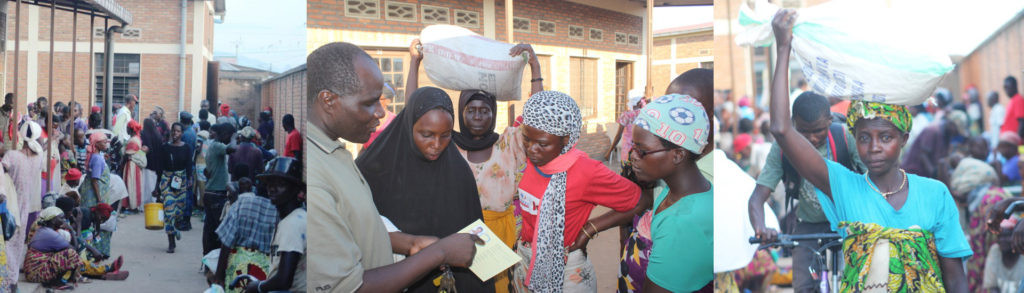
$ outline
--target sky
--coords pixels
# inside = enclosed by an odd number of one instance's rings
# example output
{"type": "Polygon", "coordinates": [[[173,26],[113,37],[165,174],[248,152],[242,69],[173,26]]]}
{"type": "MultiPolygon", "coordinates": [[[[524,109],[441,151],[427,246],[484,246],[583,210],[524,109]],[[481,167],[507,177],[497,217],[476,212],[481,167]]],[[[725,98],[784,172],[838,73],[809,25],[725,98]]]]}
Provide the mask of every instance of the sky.
{"type": "Polygon", "coordinates": [[[696,24],[713,22],[713,6],[685,6],[683,7],[656,7],[653,12],[653,30],[656,31],[660,29],[684,26],[696,24]]]}
{"type": "Polygon", "coordinates": [[[967,55],[994,33],[1008,21],[1024,9],[1024,1],[1014,0],[995,0],[973,1],[945,0],[894,0],[893,7],[896,14],[908,16],[901,18],[902,25],[918,28],[928,32],[924,37],[932,38],[928,42],[938,46],[946,51],[951,55],[967,55]]]}
{"type": "Polygon", "coordinates": [[[265,69],[277,72],[282,72],[305,63],[306,51],[305,25],[306,15],[306,2],[302,0],[227,0],[224,21],[214,25],[214,56],[237,56],[240,65],[265,69]]]}

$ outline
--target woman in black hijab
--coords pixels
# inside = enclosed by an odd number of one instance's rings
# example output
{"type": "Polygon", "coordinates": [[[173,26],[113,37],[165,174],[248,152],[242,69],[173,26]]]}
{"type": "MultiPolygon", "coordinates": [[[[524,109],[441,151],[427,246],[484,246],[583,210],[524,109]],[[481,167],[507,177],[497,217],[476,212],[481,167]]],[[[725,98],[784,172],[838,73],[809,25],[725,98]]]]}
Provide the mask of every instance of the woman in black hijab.
{"type": "MultiPolygon", "coordinates": [[[[416,90],[405,108],[381,134],[373,144],[363,152],[356,161],[374,196],[374,202],[380,213],[394,223],[397,228],[406,234],[435,236],[441,238],[453,234],[482,217],[481,207],[472,172],[451,141],[454,116],[450,97],[442,90],[432,87],[425,87],[416,90]]],[[[456,287],[459,292],[494,292],[493,284],[486,284],[467,269],[453,269],[456,287]]],[[[434,271],[408,288],[408,292],[438,292],[432,280],[440,275],[440,271],[434,271]]]]}

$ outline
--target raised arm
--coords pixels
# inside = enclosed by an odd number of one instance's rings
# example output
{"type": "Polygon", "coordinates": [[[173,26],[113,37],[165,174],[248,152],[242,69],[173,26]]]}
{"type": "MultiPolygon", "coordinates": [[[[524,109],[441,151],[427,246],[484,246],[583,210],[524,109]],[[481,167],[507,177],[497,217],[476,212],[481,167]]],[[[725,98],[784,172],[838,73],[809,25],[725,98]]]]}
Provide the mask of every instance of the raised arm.
{"type": "Polygon", "coordinates": [[[828,176],[828,170],[824,160],[815,149],[792,125],[789,101],[789,80],[788,76],[792,37],[792,30],[796,17],[795,9],[781,9],[775,16],[772,23],[777,45],[777,62],[771,85],[770,108],[771,131],[783,152],[790,160],[800,176],[807,180],[831,198],[831,191],[828,176]]]}
{"type": "Polygon", "coordinates": [[[522,43],[513,47],[510,51],[510,56],[517,56],[524,52],[529,52],[529,63],[531,70],[531,96],[543,90],[543,77],[541,71],[541,66],[532,46],[529,44],[522,43]]]}
{"type": "Polygon", "coordinates": [[[409,49],[410,55],[409,70],[408,75],[406,78],[406,88],[405,92],[407,103],[413,93],[418,87],[418,75],[420,62],[422,61],[423,56],[421,52],[419,51],[422,45],[419,39],[414,39],[410,45],[409,49]]]}

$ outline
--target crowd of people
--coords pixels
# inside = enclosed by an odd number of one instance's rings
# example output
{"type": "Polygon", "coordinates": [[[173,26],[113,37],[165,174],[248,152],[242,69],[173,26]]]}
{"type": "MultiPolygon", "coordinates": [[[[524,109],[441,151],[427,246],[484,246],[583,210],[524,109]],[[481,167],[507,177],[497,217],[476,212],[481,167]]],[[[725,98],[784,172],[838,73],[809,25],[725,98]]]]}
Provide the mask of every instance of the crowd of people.
{"type": "Polygon", "coordinates": [[[203,256],[208,269],[209,282],[223,287],[240,275],[251,275],[256,280],[228,290],[254,292],[278,290],[305,291],[305,211],[301,137],[290,114],[284,115],[281,123],[288,136],[283,152],[274,150],[272,109],[265,108],[255,126],[245,115],[240,117],[226,104],[219,105],[218,112],[211,112],[209,101],[203,100],[197,115],[184,111],[178,113],[175,123],[166,119],[164,110],[157,105],[146,117],[138,110],[139,97],[127,95],[123,105],[115,104],[106,129],[101,107],[84,108],[78,101],[50,103],[46,97],[39,98],[22,113],[13,108],[13,94],[7,94],[0,110],[0,163],[0,220],[5,237],[0,242],[0,291],[16,292],[19,280],[39,283],[48,288],[67,291],[92,279],[125,280],[129,274],[121,256],[110,262],[118,219],[142,212],[147,204],[159,203],[163,210],[163,226],[168,242],[166,253],[174,253],[182,231],[191,230],[193,214],[203,220],[203,256]]]}
{"type": "MultiPolygon", "coordinates": [[[[949,90],[939,88],[924,104],[907,106],[826,97],[809,89],[802,79],[792,91],[787,77],[794,12],[782,9],[773,22],[778,50],[778,67],[771,81],[770,94],[758,108],[745,97],[736,104],[726,101],[716,106],[715,113],[721,123],[719,146],[734,162],[757,180],[747,205],[752,228],[764,244],[778,240],[778,234],[838,233],[844,237],[842,249],[843,261],[840,292],[858,292],[873,288],[912,292],[1016,292],[1024,278],[1024,265],[1019,257],[1024,245],[1024,225],[1018,225],[1017,216],[1005,217],[1003,211],[1020,198],[1007,190],[1022,185],[1018,147],[1022,145],[1020,119],[1024,118],[1024,100],[1018,92],[1018,80],[1012,76],[1006,77],[1002,91],[1010,101],[1007,107],[1000,103],[1000,93],[991,91],[982,106],[979,89],[970,85],[957,100],[949,90]],[[765,205],[778,216],[782,232],[766,226],[765,205]]],[[[759,250],[746,268],[715,274],[722,290],[764,292],[771,284],[791,285],[796,292],[818,291],[822,266],[815,262],[816,241],[805,241],[792,250],[759,250]],[[779,256],[792,256],[790,269],[778,264],[779,256]]],[[[720,92],[720,97],[726,100],[728,93],[720,92]]]]}
{"type": "Polygon", "coordinates": [[[386,114],[379,101],[394,91],[383,83],[380,69],[362,49],[349,43],[331,43],[318,48],[307,57],[309,119],[307,123],[309,217],[311,256],[308,284],[317,291],[414,292],[597,292],[597,282],[591,257],[614,257],[622,261],[618,283],[620,292],[710,292],[712,285],[711,165],[708,159],[711,123],[707,115],[712,107],[712,70],[696,69],[677,77],[667,90],[621,124],[633,132],[627,134],[631,179],[616,173],[577,148],[583,122],[579,107],[569,94],[543,90],[540,64],[529,44],[515,45],[509,55],[530,54],[531,92],[519,117],[499,132],[496,119],[498,96],[483,90],[465,90],[455,99],[436,87],[419,87],[417,79],[422,56],[413,40],[406,90],[406,107],[398,114],[386,114]],[[466,268],[474,261],[476,235],[455,233],[480,218],[521,261],[490,279],[483,280],[466,268]],[[630,244],[618,256],[586,255],[587,243],[603,231],[620,226],[637,227],[628,231],[630,244]],[[365,144],[356,159],[342,141],[365,144]],[[597,205],[613,209],[602,216],[591,217],[597,205]]]}

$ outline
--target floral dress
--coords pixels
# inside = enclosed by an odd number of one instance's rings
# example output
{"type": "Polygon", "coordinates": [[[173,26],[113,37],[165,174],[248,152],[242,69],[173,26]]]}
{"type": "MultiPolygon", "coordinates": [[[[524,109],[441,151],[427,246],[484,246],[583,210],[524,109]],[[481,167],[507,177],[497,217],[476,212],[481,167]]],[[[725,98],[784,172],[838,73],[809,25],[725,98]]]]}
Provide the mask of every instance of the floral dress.
{"type": "MultiPolygon", "coordinates": [[[[460,154],[465,158],[475,177],[483,211],[483,221],[509,248],[513,248],[521,226],[521,218],[515,213],[517,205],[513,206],[517,196],[517,187],[523,171],[526,167],[526,157],[522,148],[521,135],[518,127],[508,127],[493,146],[491,156],[487,161],[476,163],[469,161],[467,151],[459,149],[460,154]]],[[[507,292],[509,281],[508,274],[499,274],[495,279],[495,284],[498,292],[507,292]]]]}

